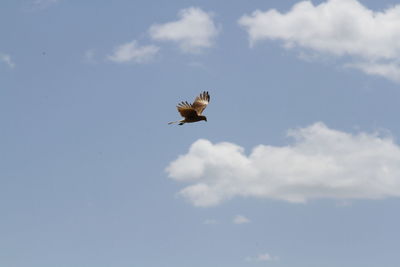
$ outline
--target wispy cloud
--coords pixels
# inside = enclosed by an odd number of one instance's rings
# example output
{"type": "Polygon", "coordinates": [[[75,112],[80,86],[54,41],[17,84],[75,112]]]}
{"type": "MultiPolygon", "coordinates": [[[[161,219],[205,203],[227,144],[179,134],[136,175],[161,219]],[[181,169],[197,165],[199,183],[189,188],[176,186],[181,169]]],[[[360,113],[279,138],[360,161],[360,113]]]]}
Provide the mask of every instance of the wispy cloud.
{"type": "Polygon", "coordinates": [[[126,43],[115,47],[113,53],[107,57],[110,60],[117,63],[126,63],[130,62],[139,63],[144,63],[148,62],[153,59],[158,52],[159,51],[159,47],[152,45],[143,46],[139,46],[136,40],[131,41],[133,42],[126,43]]]}
{"type": "Polygon", "coordinates": [[[371,61],[373,62],[363,62],[351,63],[345,64],[345,67],[353,68],[361,70],[367,74],[380,76],[396,82],[400,83],[400,62],[395,61],[391,62],[382,62],[382,63],[371,61]]]}
{"type": "Polygon", "coordinates": [[[218,224],[218,221],[214,219],[207,219],[202,223],[208,225],[213,225],[218,224]]]}
{"type": "Polygon", "coordinates": [[[211,14],[206,12],[199,8],[191,7],[190,8],[184,9],[179,12],[179,20],[162,24],[158,24],[151,26],[149,32],[152,39],[160,41],[169,41],[177,43],[182,50],[182,51],[190,53],[197,53],[205,49],[213,46],[215,37],[218,35],[218,30],[212,18],[211,14]]]}
{"type": "Polygon", "coordinates": [[[31,2],[31,8],[34,10],[40,9],[44,9],[53,5],[61,1],[62,0],[35,0],[31,2]]]}
{"type": "Polygon", "coordinates": [[[251,258],[250,256],[245,258],[246,261],[253,262],[262,262],[273,261],[278,260],[278,257],[271,256],[269,253],[263,253],[251,258]]]}
{"type": "Polygon", "coordinates": [[[390,138],[374,133],[370,134],[366,133],[353,134],[331,129],[322,123],[316,123],[308,127],[290,130],[288,134],[296,140],[292,145],[284,146],[257,145],[247,157],[243,148],[235,144],[226,142],[214,144],[207,140],[201,139],[192,144],[187,154],[179,156],[176,160],[170,163],[166,170],[171,178],[177,181],[190,183],[178,193],[196,206],[213,206],[235,197],[248,197],[277,199],[297,203],[303,203],[310,199],[329,198],[338,200],[355,199],[374,199],[400,196],[400,147],[390,138]]]}
{"type": "Polygon", "coordinates": [[[84,61],[90,63],[95,63],[95,54],[96,54],[94,49],[89,49],[85,51],[84,56],[84,61]]]}
{"type": "Polygon", "coordinates": [[[14,68],[16,65],[12,60],[10,55],[4,53],[0,53],[0,61],[3,62],[11,68],[14,68]]]}
{"type": "Polygon", "coordinates": [[[249,219],[246,217],[242,215],[237,215],[233,218],[232,222],[235,224],[244,224],[252,222],[249,220],[251,219],[249,219]]]}
{"type": "Polygon", "coordinates": [[[329,0],[318,5],[313,5],[311,1],[302,1],[294,5],[288,13],[281,13],[274,9],[264,11],[256,10],[252,14],[242,16],[237,22],[247,31],[251,46],[263,40],[282,40],[286,49],[295,47],[336,57],[343,57],[348,56],[348,66],[354,67],[363,71],[368,74],[377,75],[396,81],[400,81],[400,26],[400,5],[393,6],[382,12],[372,11],[356,0],[329,0]]]}

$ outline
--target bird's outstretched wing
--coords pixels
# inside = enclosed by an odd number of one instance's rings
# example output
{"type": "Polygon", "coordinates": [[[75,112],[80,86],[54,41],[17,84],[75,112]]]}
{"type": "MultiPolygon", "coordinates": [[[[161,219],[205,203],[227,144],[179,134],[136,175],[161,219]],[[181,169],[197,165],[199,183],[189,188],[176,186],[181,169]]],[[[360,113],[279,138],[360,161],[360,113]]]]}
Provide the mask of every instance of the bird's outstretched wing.
{"type": "Polygon", "coordinates": [[[191,104],[185,101],[186,102],[182,102],[177,105],[178,112],[180,113],[182,117],[187,118],[192,118],[197,117],[197,111],[193,108],[191,104]]]}
{"type": "Polygon", "coordinates": [[[201,115],[204,110],[207,106],[210,100],[209,92],[205,91],[204,92],[200,94],[200,95],[196,97],[194,103],[190,106],[198,113],[196,114],[201,115]]]}

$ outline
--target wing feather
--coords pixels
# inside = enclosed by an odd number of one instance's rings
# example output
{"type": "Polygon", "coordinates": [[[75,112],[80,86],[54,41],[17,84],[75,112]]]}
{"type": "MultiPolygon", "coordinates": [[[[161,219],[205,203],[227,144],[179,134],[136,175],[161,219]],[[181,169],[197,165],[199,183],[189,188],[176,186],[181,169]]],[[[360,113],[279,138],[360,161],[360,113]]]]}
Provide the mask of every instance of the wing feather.
{"type": "Polygon", "coordinates": [[[188,118],[192,118],[197,117],[197,113],[195,109],[193,109],[192,105],[185,101],[186,102],[182,102],[177,105],[178,112],[182,115],[181,116],[187,119],[188,118]]]}
{"type": "Polygon", "coordinates": [[[204,92],[200,94],[200,95],[196,97],[194,103],[190,106],[198,113],[196,114],[201,115],[204,110],[207,106],[210,100],[210,97],[208,91],[204,91],[204,92]]]}

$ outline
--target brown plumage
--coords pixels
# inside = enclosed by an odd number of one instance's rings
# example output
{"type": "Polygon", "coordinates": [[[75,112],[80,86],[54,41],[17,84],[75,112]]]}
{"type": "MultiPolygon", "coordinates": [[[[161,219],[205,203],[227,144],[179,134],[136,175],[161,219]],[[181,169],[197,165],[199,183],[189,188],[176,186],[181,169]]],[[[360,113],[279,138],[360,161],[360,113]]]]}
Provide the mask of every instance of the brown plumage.
{"type": "Polygon", "coordinates": [[[193,103],[194,104],[191,104],[186,101],[181,102],[177,106],[178,111],[184,119],[179,121],[170,122],[167,124],[171,124],[179,122],[179,125],[183,125],[185,123],[190,123],[199,121],[203,120],[207,121],[207,120],[206,116],[203,116],[202,113],[207,106],[210,100],[209,92],[205,91],[196,97],[193,103]]]}

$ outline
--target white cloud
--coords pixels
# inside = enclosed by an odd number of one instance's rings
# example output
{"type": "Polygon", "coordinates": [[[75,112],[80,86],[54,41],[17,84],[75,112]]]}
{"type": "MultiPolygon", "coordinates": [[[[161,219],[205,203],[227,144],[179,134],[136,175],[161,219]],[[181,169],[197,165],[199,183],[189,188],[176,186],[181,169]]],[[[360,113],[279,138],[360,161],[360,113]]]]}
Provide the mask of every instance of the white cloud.
{"type": "Polygon", "coordinates": [[[159,52],[159,47],[152,45],[143,46],[139,46],[135,40],[131,42],[127,43],[121,45],[114,48],[113,54],[108,56],[107,58],[112,61],[118,63],[126,63],[128,62],[143,63],[147,62],[154,58],[154,56],[159,52]]]}
{"type": "Polygon", "coordinates": [[[245,261],[262,262],[278,260],[278,258],[276,257],[271,256],[269,253],[264,253],[260,254],[255,257],[246,257],[245,261]]]}
{"type": "Polygon", "coordinates": [[[368,74],[373,75],[381,76],[390,80],[400,83],[400,67],[399,63],[393,62],[389,63],[369,62],[361,62],[357,63],[353,63],[344,65],[347,67],[359,69],[368,74]]]}
{"type": "Polygon", "coordinates": [[[232,223],[233,222],[235,224],[241,224],[250,223],[250,220],[246,217],[242,215],[236,215],[233,219],[232,223]]]}
{"type": "Polygon", "coordinates": [[[0,53],[0,61],[4,62],[6,64],[11,68],[14,68],[16,65],[12,60],[10,55],[2,53],[0,53]]]}
{"type": "Polygon", "coordinates": [[[251,45],[263,40],[282,40],[286,48],[297,47],[339,57],[349,55],[354,65],[368,74],[379,75],[396,81],[400,80],[400,67],[398,59],[400,55],[400,5],[396,5],[381,12],[371,10],[364,6],[356,0],[329,0],[315,6],[309,1],[303,1],[295,4],[289,12],[283,13],[273,9],[264,12],[259,10],[254,11],[251,15],[244,15],[238,20],[239,24],[247,30],[251,45]]]}
{"type": "Polygon", "coordinates": [[[168,176],[177,181],[190,183],[178,193],[196,206],[213,206],[235,197],[247,197],[277,199],[292,202],[302,203],[310,199],[327,198],[340,200],[347,199],[374,199],[400,196],[400,147],[389,137],[365,133],[353,134],[331,129],[321,123],[316,123],[308,127],[290,130],[288,135],[294,138],[294,143],[286,146],[257,145],[247,157],[243,148],[235,144],[226,142],[214,144],[207,140],[201,139],[192,144],[187,154],[180,156],[167,167],[168,176]]]}
{"type": "Polygon", "coordinates": [[[180,11],[179,14],[180,19],[176,21],[151,26],[149,32],[151,37],[155,40],[176,42],[184,52],[193,53],[200,52],[202,49],[212,47],[216,36],[218,35],[218,30],[212,18],[211,14],[207,13],[200,8],[192,7],[180,11]]]}

